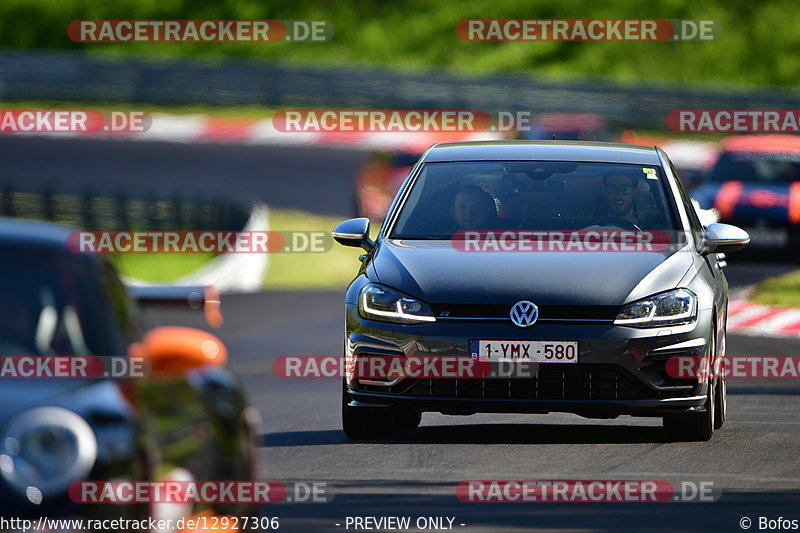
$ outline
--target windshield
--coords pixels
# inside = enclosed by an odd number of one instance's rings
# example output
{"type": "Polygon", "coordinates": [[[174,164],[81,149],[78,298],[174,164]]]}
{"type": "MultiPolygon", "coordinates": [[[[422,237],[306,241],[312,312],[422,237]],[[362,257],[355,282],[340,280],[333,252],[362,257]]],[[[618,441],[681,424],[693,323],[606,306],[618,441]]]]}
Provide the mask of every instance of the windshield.
{"type": "Polygon", "coordinates": [[[103,302],[86,272],[79,269],[70,261],[62,259],[58,254],[45,254],[38,252],[3,250],[3,261],[0,265],[0,295],[5,311],[0,318],[0,354],[7,356],[40,355],[108,355],[110,347],[103,327],[97,327],[105,323],[103,302]]]}
{"type": "Polygon", "coordinates": [[[389,237],[401,239],[447,239],[459,230],[578,230],[609,226],[624,229],[677,230],[667,195],[661,168],[621,164],[558,162],[510,162],[466,162],[426,163],[414,183],[389,237]]]}
{"type": "Polygon", "coordinates": [[[720,181],[737,180],[749,182],[772,183],[786,183],[800,180],[800,154],[796,153],[762,152],[736,152],[723,152],[711,172],[710,177],[711,181],[720,181]]]}

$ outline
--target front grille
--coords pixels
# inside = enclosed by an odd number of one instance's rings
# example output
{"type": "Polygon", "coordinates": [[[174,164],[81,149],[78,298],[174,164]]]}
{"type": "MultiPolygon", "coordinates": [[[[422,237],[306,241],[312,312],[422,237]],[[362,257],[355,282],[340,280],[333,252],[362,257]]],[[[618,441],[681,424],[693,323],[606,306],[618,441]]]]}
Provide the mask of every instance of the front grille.
{"type": "Polygon", "coordinates": [[[541,364],[537,376],[526,378],[458,379],[422,379],[402,394],[408,396],[465,399],[508,399],[531,400],[616,400],[653,399],[668,397],[670,393],[652,390],[623,368],[615,365],[561,364],[541,364]]]}
{"type": "MultiPolygon", "coordinates": [[[[612,322],[617,316],[619,308],[615,306],[539,306],[539,320],[564,320],[575,321],[579,320],[604,321],[612,322]]],[[[487,319],[508,319],[512,304],[507,305],[503,304],[431,304],[434,316],[442,318],[459,319],[459,318],[470,319],[482,318],[487,319]]]]}

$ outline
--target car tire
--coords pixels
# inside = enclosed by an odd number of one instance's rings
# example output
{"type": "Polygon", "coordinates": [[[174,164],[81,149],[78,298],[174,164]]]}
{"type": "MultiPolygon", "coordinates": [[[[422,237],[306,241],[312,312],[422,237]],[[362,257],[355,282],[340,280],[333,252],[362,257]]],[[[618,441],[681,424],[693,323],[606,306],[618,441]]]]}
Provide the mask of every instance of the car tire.
{"type": "Polygon", "coordinates": [[[354,407],[349,405],[350,397],[347,391],[346,385],[343,385],[342,400],[342,425],[345,435],[352,440],[370,440],[386,438],[390,437],[394,428],[394,410],[390,407],[354,407]]]}
{"type": "MultiPolygon", "coordinates": [[[[723,426],[727,418],[727,385],[725,375],[720,375],[717,380],[716,391],[716,409],[714,423],[714,428],[719,429],[723,426]]],[[[726,330],[724,327],[720,338],[718,352],[718,356],[724,360],[726,345],[726,330]]],[[[722,365],[718,365],[717,368],[724,368],[722,365]]]]}
{"type": "Polygon", "coordinates": [[[422,414],[420,411],[410,408],[395,408],[395,428],[403,430],[413,430],[417,429],[421,422],[422,414]]]}
{"type": "Polygon", "coordinates": [[[726,392],[727,385],[724,377],[720,377],[715,388],[716,399],[715,400],[715,404],[714,429],[718,429],[722,428],[726,420],[727,404],[727,390],[726,392]]]}
{"type": "MultiPolygon", "coordinates": [[[[663,421],[663,426],[667,434],[672,440],[681,441],[708,441],[712,436],[715,429],[719,427],[716,417],[718,411],[717,402],[718,395],[716,386],[714,386],[713,372],[714,364],[709,371],[706,399],[703,412],[697,413],[680,414],[664,416],[663,421]]],[[[712,333],[709,353],[716,357],[716,327],[712,333]]]]}
{"type": "Polygon", "coordinates": [[[705,410],[700,413],[693,413],[677,415],[669,415],[663,417],[663,426],[670,440],[683,442],[686,441],[708,441],[712,437],[715,427],[715,393],[713,385],[709,384],[709,391],[704,406],[705,410]]]}

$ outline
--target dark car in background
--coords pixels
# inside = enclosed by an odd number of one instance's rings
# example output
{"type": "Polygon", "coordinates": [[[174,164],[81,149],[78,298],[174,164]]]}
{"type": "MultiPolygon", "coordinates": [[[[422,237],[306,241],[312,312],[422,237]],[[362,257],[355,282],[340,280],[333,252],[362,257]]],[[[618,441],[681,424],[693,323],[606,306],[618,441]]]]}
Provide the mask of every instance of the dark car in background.
{"type": "MultiPolygon", "coordinates": [[[[114,380],[103,376],[24,379],[3,378],[0,384],[0,512],[0,516],[28,518],[39,516],[143,519],[155,515],[166,518],[206,511],[221,514],[253,514],[253,510],[236,504],[213,508],[170,504],[159,510],[156,504],[78,504],[67,494],[72,483],[80,481],[132,480],[253,480],[255,475],[255,434],[259,424],[258,413],[248,406],[237,377],[224,367],[228,355],[220,339],[204,331],[181,327],[159,327],[145,332],[138,305],[105,256],[73,253],[66,244],[72,229],[50,223],[0,219],[0,295],[5,310],[0,317],[0,356],[136,357],[148,362],[149,376],[114,380]]],[[[215,304],[196,292],[175,287],[141,292],[144,297],[166,301],[181,293],[191,296],[193,304],[215,304]]]]}
{"type": "Polygon", "coordinates": [[[351,219],[334,228],[334,238],[342,244],[366,249],[360,270],[346,292],[345,358],[352,367],[372,358],[454,357],[494,363],[533,364],[531,377],[420,378],[399,374],[382,378],[349,373],[343,385],[342,410],[344,432],[352,439],[387,437],[395,427],[414,428],[425,410],[455,415],[489,412],[539,413],[569,412],[592,418],[613,418],[623,415],[662,417],[668,433],[679,439],[708,440],[726,419],[726,381],[720,374],[687,380],[669,375],[666,360],[677,355],[714,361],[724,357],[728,285],[716,253],[739,249],[749,240],[743,230],[719,223],[703,227],[666,154],[658,148],[608,143],[548,141],[438,144],[426,152],[399,194],[375,243],[369,239],[369,219],[351,219]],[[459,232],[605,232],[663,232],[676,236],[665,249],[630,251],[508,251],[491,249],[467,253],[458,247],[459,232]],[[506,348],[517,357],[505,358],[506,348]]]}
{"type": "Polygon", "coordinates": [[[692,190],[691,194],[703,209],[716,209],[720,221],[741,226],[750,234],[752,240],[749,252],[761,258],[785,258],[795,260],[799,257],[800,245],[800,135],[745,135],[728,137],[722,140],[720,154],[710,173],[706,182],[692,190]]]}

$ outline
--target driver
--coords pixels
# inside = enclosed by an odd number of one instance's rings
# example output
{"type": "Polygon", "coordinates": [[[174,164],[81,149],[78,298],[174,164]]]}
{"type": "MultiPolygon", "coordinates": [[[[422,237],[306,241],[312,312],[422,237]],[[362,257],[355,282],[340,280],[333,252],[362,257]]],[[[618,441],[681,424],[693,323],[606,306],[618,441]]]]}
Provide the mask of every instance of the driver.
{"type": "Polygon", "coordinates": [[[451,217],[458,230],[473,230],[490,229],[497,221],[497,209],[493,196],[476,185],[461,186],[456,192],[451,207],[451,217]]]}
{"type": "Polygon", "coordinates": [[[638,180],[627,174],[611,174],[603,176],[603,194],[609,216],[616,218],[623,219],[635,225],[639,222],[635,212],[635,200],[639,193],[638,184],[638,180]]]}

